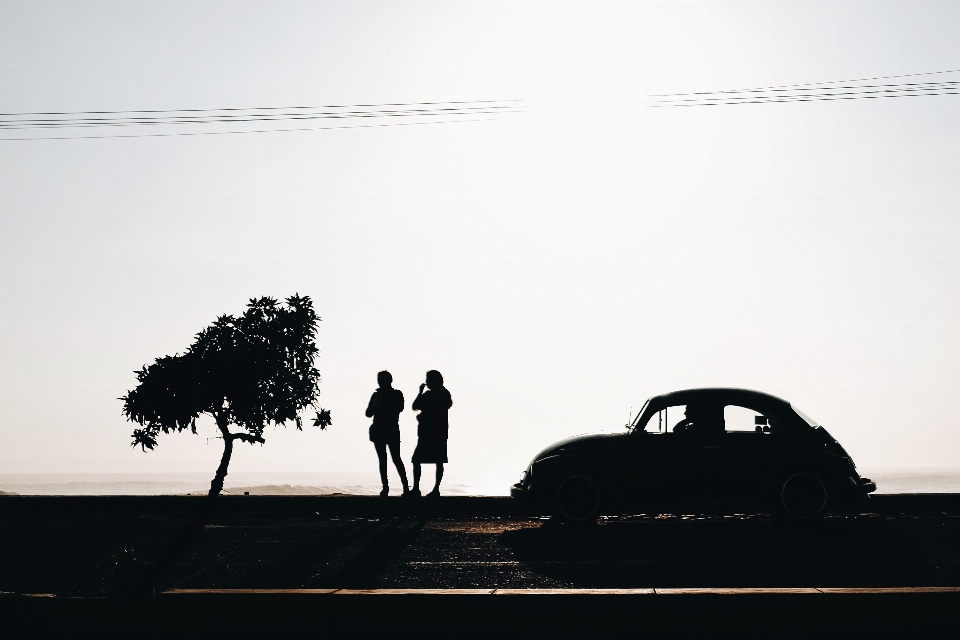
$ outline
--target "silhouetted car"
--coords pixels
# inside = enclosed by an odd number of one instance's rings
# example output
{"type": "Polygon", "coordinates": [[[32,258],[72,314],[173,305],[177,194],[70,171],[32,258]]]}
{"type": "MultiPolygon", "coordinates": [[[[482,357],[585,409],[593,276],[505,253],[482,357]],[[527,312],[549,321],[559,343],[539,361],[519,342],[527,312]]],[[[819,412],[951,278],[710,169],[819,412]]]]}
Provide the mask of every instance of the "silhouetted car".
{"type": "Polygon", "coordinates": [[[850,456],[827,431],[788,402],[765,393],[740,389],[694,389],[674,392],[650,398],[625,433],[578,436],[557,442],[537,454],[511,492],[514,497],[548,503],[559,517],[571,521],[589,520],[600,514],[638,508],[655,513],[686,506],[727,509],[748,506],[772,509],[798,519],[819,517],[828,509],[851,507],[877,488],[871,480],[860,477],[850,456]]]}

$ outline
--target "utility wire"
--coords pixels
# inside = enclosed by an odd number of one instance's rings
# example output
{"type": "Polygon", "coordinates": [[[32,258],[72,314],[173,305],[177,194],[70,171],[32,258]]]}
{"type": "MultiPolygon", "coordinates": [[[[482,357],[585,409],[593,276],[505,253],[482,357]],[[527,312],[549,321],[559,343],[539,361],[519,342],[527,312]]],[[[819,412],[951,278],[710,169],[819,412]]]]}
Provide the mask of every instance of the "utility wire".
{"type": "Polygon", "coordinates": [[[708,101],[687,103],[665,104],[652,104],[644,105],[652,108],[685,107],[701,107],[730,105],[799,102],[832,101],[845,100],[874,99],[953,95],[960,95],[960,90],[956,91],[921,93],[907,93],[896,95],[852,95],[848,96],[838,95],[827,97],[801,96],[785,97],[758,97],[754,99],[731,99],[724,101],[708,101]]]}
{"type": "Polygon", "coordinates": [[[372,128],[398,126],[410,126],[426,124],[440,124],[474,122],[484,122],[499,119],[497,118],[473,118],[471,119],[438,120],[419,122],[401,122],[335,126],[326,126],[274,129],[243,130],[225,131],[201,131],[185,132],[134,134],[61,136],[47,136],[4,138],[0,140],[5,141],[61,140],[123,138],[191,136],[285,132],[341,129],[372,128]]]}
{"type": "Polygon", "coordinates": [[[867,90],[874,89],[879,90],[902,91],[922,90],[933,88],[950,87],[960,85],[960,81],[943,81],[941,82],[888,84],[876,85],[850,85],[832,86],[820,85],[807,88],[785,89],[740,89],[709,92],[701,92],[670,94],[660,94],[650,97],[661,97],[665,100],[657,100],[653,102],[663,102],[690,96],[702,97],[758,93],[793,93],[799,95],[816,91],[839,91],[847,89],[860,90],[867,90]]]}
{"type": "MultiPolygon", "coordinates": [[[[821,88],[805,90],[801,93],[775,94],[758,92],[750,93],[729,93],[704,95],[694,98],[680,98],[649,101],[646,106],[692,106],[714,104],[737,103],[751,100],[774,101],[809,101],[819,99],[840,99],[898,97],[905,97],[925,95],[948,95],[960,90],[960,81],[949,83],[935,83],[925,86],[909,86],[897,88],[881,88],[863,87],[864,90],[848,91],[821,88]]],[[[844,89],[857,89],[857,87],[844,87],[844,89]]]]}
{"type": "Polygon", "coordinates": [[[0,114],[0,132],[79,130],[92,128],[169,127],[224,126],[252,123],[286,123],[324,121],[379,120],[376,124],[217,130],[194,130],[177,132],[88,135],[42,135],[4,138],[0,140],[52,140],[183,136],[188,135],[213,135],[378,127],[482,121],[524,111],[523,103],[518,100],[480,100],[467,101],[306,106],[164,110],[25,112],[0,114]]]}
{"type": "Polygon", "coordinates": [[[192,113],[230,111],[258,111],[312,109],[356,109],[380,107],[415,107],[454,104],[454,105],[520,102],[519,100],[480,100],[476,101],[454,101],[407,103],[372,103],[337,105],[270,107],[259,107],[241,108],[233,107],[202,109],[146,110],[92,111],[36,112],[6,113],[0,113],[0,117],[42,115],[84,115],[164,113],[192,113]]]}
{"type": "Polygon", "coordinates": [[[832,84],[864,82],[876,80],[894,79],[901,78],[954,73],[960,73],[960,69],[949,70],[885,76],[855,79],[784,85],[779,85],[754,88],[754,89],[720,90],[713,92],[709,92],[662,94],[651,94],[651,97],[664,97],[690,95],[737,92],[763,91],[795,88],[804,87],[817,87],[832,84]]]}
{"type": "Polygon", "coordinates": [[[512,105],[486,105],[474,107],[377,111],[370,111],[299,113],[240,114],[197,116],[171,116],[128,118],[45,119],[15,120],[0,120],[0,130],[43,129],[98,127],[209,124],[248,122],[290,121],[326,119],[377,118],[399,118],[485,114],[520,111],[519,107],[512,105]]]}

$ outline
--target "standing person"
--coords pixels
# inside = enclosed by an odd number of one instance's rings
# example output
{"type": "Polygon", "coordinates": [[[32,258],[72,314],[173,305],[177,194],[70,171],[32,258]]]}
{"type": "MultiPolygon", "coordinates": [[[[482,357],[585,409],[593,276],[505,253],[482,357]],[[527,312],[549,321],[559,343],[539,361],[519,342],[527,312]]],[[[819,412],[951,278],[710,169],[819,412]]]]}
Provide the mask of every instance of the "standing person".
{"type": "Polygon", "coordinates": [[[365,415],[374,419],[369,431],[369,438],[374,444],[379,460],[379,468],[382,484],[381,496],[386,497],[389,493],[386,450],[389,446],[390,453],[403,485],[403,495],[409,495],[408,481],[404,464],[400,455],[400,443],[399,414],[404,410],[404,398],[401,391],[392,387],[393,376],[387,371],[380,371],[377,376],[379,387],[371,396],[365,415]]]}
{"type": "Polygon", "coordinates": [[[426,497],[438,497],[440,484],[443,476],[444,466],[447,461],[448,411],[452,404],[451,394],[443,385],[443,378],[439,371],[431,370],[426,373],[426,382],[420,385],[418,396],[411,405],[412,410],[419,410],[418,421],[418,443],[412,459],[414,470],[414,487],[412,493],[415,497],[420,495],[419,484],[421,473],[421,464],[436,464],[436,481],[434,489],[426,497]],[[425,392],[426,386],[429,390],[425,392]]]}

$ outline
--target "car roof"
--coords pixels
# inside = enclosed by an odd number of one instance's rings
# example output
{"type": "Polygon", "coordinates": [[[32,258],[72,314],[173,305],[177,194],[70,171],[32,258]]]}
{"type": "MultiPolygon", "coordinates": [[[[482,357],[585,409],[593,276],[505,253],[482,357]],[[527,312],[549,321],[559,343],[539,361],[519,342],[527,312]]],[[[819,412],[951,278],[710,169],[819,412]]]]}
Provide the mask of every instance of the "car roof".
{"type": "Polygon", "coordinates": [[[713,404],[757,404],[790,406],[790,403],[778,397],[766,393],[748,389],[736,388],[697,388],[676,391],[656,396],[650,400],[651,404],[664,405],[668,406],[672,404],[687,404],[691,402],[701,402],[713,404]]]}

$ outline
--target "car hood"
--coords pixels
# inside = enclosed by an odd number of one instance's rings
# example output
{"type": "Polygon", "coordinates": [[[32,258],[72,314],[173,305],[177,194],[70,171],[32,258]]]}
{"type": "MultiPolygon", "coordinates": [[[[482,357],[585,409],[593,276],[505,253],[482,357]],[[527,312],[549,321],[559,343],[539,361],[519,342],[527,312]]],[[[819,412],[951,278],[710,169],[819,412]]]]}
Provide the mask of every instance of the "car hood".
{"type": "Polygon", "coordinates": [[[583,454],[616,446],[616,442],[625,437],[629,434],[591,434],[576,436],[555,442],[544,449],[535,456],[532,462],[536,462],[542,459],[563,453],[583,454]]]}

